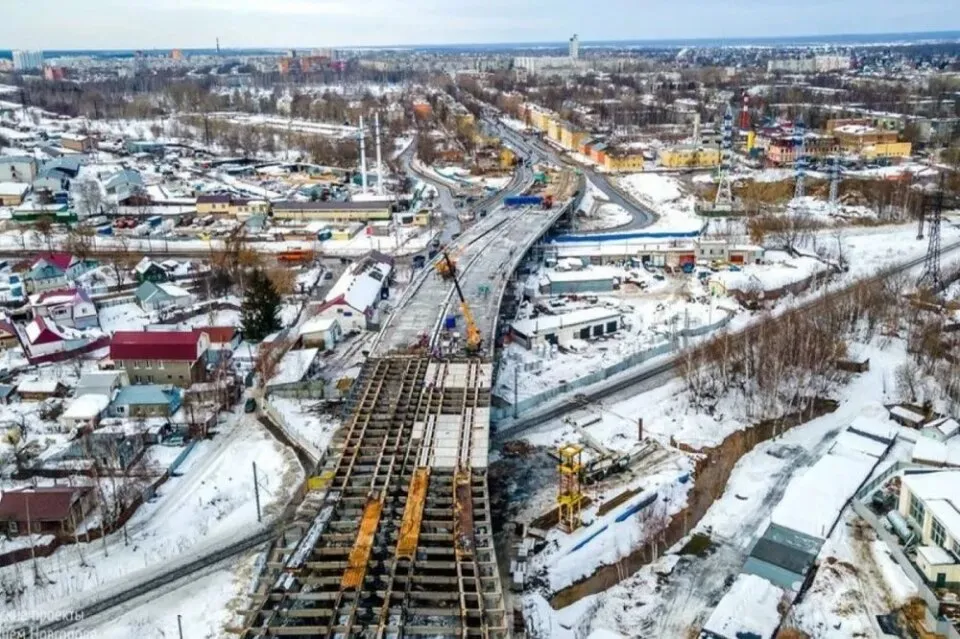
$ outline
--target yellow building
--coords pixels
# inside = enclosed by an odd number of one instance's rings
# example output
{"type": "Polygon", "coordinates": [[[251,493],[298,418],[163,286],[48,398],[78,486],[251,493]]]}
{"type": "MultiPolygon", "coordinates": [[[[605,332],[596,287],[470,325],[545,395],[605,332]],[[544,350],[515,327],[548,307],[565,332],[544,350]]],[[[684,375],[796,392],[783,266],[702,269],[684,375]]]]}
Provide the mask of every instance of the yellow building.
{"type": "Polygon", "coordinates": [[[235,217],[249,217],[255,215],[266,215],[269,210],[269,203],[265,200],[231,200],[229,213],[235,217]]]}
{"type": "Polygon", "coordinates": [[[912,146],[910,142],[894,142],[890,143],[883,143],[865,147],[861,150],[861,156],[866,160],[900,158],[906,158],[910,157],[912,150],[912,146]]]}
{"type": "Polygon", "coordinates": [[[281,220],[312,221],[325,221],[341,223],[346,222],[368,222],[376,220],[389,220],[391,216],[390,204],[385,202],[369,202],[309,201],[304,202],[294,201],[284,201],[273,203],[273,218],[281,220]]]}
{"type": "Polygon", "coordinates": [[[500,151],[499,160],[501,169],[507,169],[513,167],[516,156],[512,150],[506,147],[502,147],[500,151]]]}
{"type": "Polygon", "coordinates": [[[579,151],[580,147],[586,138],[586,133],[569,124],[565,124],[561,127],[560,134],[560,142],[563,147],[571,151],[579,151]]]}
{"type": "Polygon", "coordinates": [[[269,213],[269,203],[264,200],[252,200],[240,198],[235,198],[225,194],[217,194],[215,195],[201,195],[197,197],[196,207],[198,215],[202,216],[213,215],[217,216],[248,217],[253,215],[269,213]]]}
{"type": "Polygon", "coordinates": [[[718,166],[720,162],[720,150],[716,148],[691,145],[679,145],[664,149],[659,153],[658,162],[661,166],[669,168],[705,168],[718,166]]]}
{"type": "Polygon", "coordinates": [[[549,139],[559,142],[560,138],[560,126],[559,122],[555,119],[551,117],[547,121],[547,125],[546,134],[549,139]]]}
{"type": "Polygon", "coordinates": [[[603,164],[608,171],[615,172],[636,172],[643,171],[644,167],[644,158],[642,154],[638,153],[630,153],[626,152],[622,153],[607,150],[604,155],[603,164]]]}

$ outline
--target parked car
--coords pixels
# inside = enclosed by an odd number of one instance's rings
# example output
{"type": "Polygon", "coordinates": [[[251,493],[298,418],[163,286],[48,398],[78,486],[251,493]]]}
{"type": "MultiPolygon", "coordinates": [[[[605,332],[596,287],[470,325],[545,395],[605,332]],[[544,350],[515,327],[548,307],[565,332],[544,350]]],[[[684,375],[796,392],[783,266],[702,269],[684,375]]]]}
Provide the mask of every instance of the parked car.
{"type": "Polygon", "coordinates": [[[257,404],[255,398],[248,398],[245,403],[244,408],[244,413],[252,413],[256,412],[257,408],[257,404]]]}

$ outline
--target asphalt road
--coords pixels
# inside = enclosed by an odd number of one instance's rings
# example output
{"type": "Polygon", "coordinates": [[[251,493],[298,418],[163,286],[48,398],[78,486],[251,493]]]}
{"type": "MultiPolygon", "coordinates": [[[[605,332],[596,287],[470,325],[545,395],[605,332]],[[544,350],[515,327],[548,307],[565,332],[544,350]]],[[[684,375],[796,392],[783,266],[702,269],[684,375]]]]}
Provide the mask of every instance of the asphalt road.
{"type": "MultiPolygon", "coordinates": [[[[656,219],[656,214],[626,196],[616,188],[612,184],[606,176],[597,172],[590,168],[579,165],[575,166],[581,170],[587,179],[591,182],[608,198],[611,203],[619,205],[633,215],[630,224],[616,230],[633,230],[643,228],[653,223],[656,219]]],[[[520,151],[529,154],[535,162],[539,160],[545,160],[558,165],[574,165],[563,158],[553,149],[541,141],[529,136],[524,136],[504,125],[488,120],[488,123],[498,135],[507,140],[520,151]]]]}

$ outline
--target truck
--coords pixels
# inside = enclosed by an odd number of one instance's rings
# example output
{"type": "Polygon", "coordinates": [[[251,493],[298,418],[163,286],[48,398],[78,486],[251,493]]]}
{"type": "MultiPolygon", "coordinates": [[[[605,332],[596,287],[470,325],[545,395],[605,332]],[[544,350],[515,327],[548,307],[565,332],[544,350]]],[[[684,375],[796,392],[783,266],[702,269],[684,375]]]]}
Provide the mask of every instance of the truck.
{"type": "Polygon", "coordinates": [[[543,203],[543,197],[536,195],[522,195],[518,196],[509,196],[504,199],[504,205],[513,208],[525,206],[541,206],[543,203]]]}
{"type": "Polygon", "coordinates": [[[151,228],[156,228],[162,224],[163,218],[159,215],[148,217],[147,222],[151,228]]]}

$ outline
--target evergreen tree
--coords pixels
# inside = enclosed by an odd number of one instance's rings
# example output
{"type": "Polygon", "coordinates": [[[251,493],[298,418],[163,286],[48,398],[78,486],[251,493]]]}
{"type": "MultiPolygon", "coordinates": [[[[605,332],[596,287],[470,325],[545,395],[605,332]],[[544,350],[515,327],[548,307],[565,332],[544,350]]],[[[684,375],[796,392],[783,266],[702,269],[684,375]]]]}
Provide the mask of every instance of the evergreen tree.
{"type": "Polygon", "coordinates": [[[263,269],[254,269],[247,280],[247,285],[242,306],[242,326],[245,339],[257,342],[281,328],[281,323],[279,317],[280,296],[267,276],[263,269]]]}

